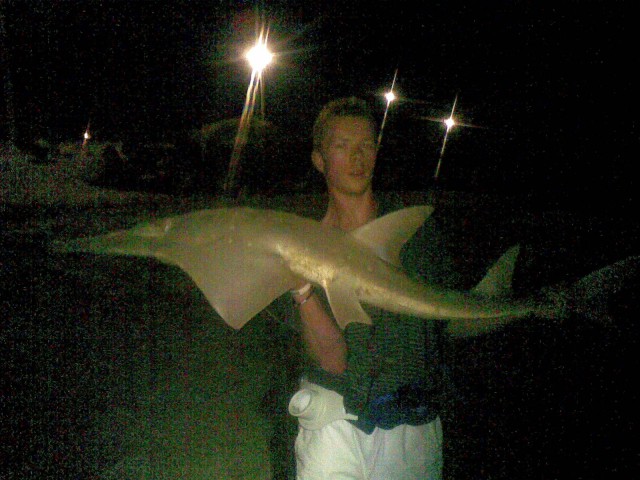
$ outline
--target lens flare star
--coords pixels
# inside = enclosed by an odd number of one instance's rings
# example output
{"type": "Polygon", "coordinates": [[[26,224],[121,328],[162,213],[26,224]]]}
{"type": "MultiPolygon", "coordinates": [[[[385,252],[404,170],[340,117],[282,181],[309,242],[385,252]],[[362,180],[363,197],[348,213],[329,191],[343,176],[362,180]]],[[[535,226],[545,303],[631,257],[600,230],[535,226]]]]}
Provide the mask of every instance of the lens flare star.
{"type": "Polygon", "coordinates": [[[461,122],[457,119],[454,116],[458,100],[458,96],[456,94],[450,114],[446,119],[426,116],[417,117],[421,119],[445,125],[445,131],[442,144],[439,155],[438,161],[433,178],[435,182],[438,180],[440,173],[444,154],[450,132],[452,131],[454,127],[462,127],[479,128],[484,129],[485,127],[461,122]]]}
{"type": "Polygon", "coordinates": [[[235,181],[239,170],[242,153],[247,143],[250,131],[258,90],[260,90],[261,112],[263,119],[265,114],[264,109],[264,94],[262,73],[266,67],[270,64],[273,59],[273,55],[269,50],[267,45],[268,33],[268,29],[262,27],[256,44],[248,51],[245,56],[252,70],[249,84],[231,156],[226,180],[224,186],[224,190],[226,194],[231,194],[235,186],[235,181]]]}
{"type": "Polygon", "coordinates": [[[91,121],[89,119],[89,121],[85,130],[83,134],[83,138],[82,147],[86,147],[90,139],[91,139],[90,128],[91,121]]]}
{"type": "Polygon", "coordinates": [[[453,117],[455,110],[458,98],[456,94],[450,115],[447,119],[443,120],[446,127],[441,150],[440,151],[439,158],[436,169],[434,175],[434,181],[438,180],[442,163],[444,153],[448,137],[450,131],[456,123],[453,117]]]}
{"type": "Polygon", "coordinates": [[[377,147],[379,148],[382,140],[383,132],[385,126],[390,104],[397,98],[394,92],[394,89],[398,73],[398,69],[396,68],[392,82],[391,88],[385,95],[386,103],[386,107],[384,113],[383,119],[381,124],[377,140],[377,147]]]}

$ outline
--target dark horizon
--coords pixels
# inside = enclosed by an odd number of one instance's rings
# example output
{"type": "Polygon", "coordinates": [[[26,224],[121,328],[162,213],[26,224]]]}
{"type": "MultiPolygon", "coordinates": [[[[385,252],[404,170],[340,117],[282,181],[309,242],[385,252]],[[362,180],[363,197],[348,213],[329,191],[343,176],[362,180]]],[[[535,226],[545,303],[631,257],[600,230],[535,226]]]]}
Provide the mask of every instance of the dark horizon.
{"type": "MultiPolygon", "coordinates": [[[[325,101],[338,96],[357,95],[369,100],[380,119],[386,106],[382,94],[389,88],[396,68],[398,101],[391,106],[385,128],[382,158],[390,162],[387,172],[416,170],[423,185],[429,184],[442,142],[443,126],[423,117],[447,117],[457,96],[456,117],[481,128],[459,128],[451,133],[444,160],[442,182],[471,189],[552,191],[555,196],[578,196],[591,203],[599,195],[604,203],[633,208],[635,198],[632,179],[635,168],[628,155],[638,136],[629,106],[635,81],[624,53],[632,32],[627,2],[571,1],[536,6],[523,2],[496,1],[491,5],[453,5],[447,2],[426,6],[388,5],[382,2],[324,2],[320,5],[303,2],[255,2],[237,6],[235,2],[145,1],[76,1],[46,2],[3,1],[5,54],[3,60],[6,95],[10,92],[17,134],[26,144],[42,137],[53,142],[79,140],[89,121],[96,141],[179,142],[198,126],[240,116],[250,73],[241,53],[254,41],[257,27],[264,21],[269,27],[269,43],[277,58],[265,71],[264,97],[266,120],[307,140],[315,113],[325,101]]],[[[5,126],[8,118],[5,100],[0,115],[5,126]]],[[[9,138],[6,126],[0,135],[9,138]]]]}

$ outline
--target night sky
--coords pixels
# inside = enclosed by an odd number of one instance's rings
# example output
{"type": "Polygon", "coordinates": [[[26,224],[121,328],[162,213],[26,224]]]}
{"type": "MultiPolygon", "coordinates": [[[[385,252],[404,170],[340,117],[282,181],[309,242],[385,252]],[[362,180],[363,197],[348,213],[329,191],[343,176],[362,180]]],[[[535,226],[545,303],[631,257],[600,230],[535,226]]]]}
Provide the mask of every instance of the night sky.
{"type": "MultiPolygon", "coordinates": [[[[499,191],[553,192],[555,198],[601,205],[620,211],[634,208],[636,201],[633,185],[637,128],[631,45],[632,17],[628,1],[579,0],[548,2],[506,1],[472,2],[279,1],[267,2],[81,0],[71,1],[4,0],[3,61],[5,96],[9,77],[18,133],[27,140],[42,137],[57,141],[79,138],[89,120],[99,140],[124,140],[143,137],[150,142],[171,141],[204,124],[240,115],[251,71],[241,55],[253,42],[261,19],[269,26],[269,43],[277,58],[265,73],[265,112],[268,120],[296,135],[307,136],[319,107],[330,98],[354,94],[370,100],[381,119],[385,104],[382,95],[398,69],[396,91],[403,99],[392,105],[385,129],[381,169],[392,177],[409,172],[426,185],[436,165],[444,127],[423,117],[447,117],[456,94],[458,119],[481,128],[460,128],[451,132],[444,159],[442,179],[454,188],[499,191]]],[[[0,112],[6,118],[6,106],[0,112]]]]}

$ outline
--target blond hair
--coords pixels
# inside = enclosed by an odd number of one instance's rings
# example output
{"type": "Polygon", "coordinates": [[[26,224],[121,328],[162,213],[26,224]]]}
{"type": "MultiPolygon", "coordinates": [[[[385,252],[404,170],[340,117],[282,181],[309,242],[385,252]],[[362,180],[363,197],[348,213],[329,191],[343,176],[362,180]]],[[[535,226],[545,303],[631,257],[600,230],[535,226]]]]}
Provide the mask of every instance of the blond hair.
{"type": "Polygon", "coordinates": [[[356,117],[365,119],[370,122],[374,130],[376,129],[376,121],[366,101],[355,97],[347,97],[334,100],[326,104],[321,110],[314,123],[313,130],[313,151],[320,151],[330,121],[335,118],[342,117],[356,117]]]}

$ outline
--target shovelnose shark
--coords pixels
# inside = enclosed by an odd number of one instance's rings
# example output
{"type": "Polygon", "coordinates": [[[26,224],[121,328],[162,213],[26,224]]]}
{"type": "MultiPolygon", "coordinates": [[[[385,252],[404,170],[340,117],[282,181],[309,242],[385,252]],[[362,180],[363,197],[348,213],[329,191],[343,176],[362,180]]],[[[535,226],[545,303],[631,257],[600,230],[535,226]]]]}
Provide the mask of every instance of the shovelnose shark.
{"type": "MultiPolygon", "coordinates": [[[[104,254],[150,256],[181,268],[192,278],[221,318],[233,328],[239,329],[275,299],[301,283],[301,278],[324,289],[333,314],[341,329],[351,322],[372,323],[360,303],[372,305],[388,311],[430,319],[447,320],[450,333],[462,335],[483,331],[512,320],[533,314],[549,317],[561,315],[567,308],[567,302],[555,301],[515,300],[503,297],[510,289],[518,247],[512,247],[490,268],[486,277],[470,292],[453,291],[411,279],[401,270],[400,249],[434,210],[428,206],[415,206],[387,214],[350,233],[326,226],[317,221],[285,212],[240,207],[202,210],[179,216],[168,217],[104,235],[65,242],[58,246],[65,251],[85,251],[104,254]]],[[[594,282],[610,286],[606,279],[624,266],[615,264],[591,275],[582,291],[594,282]]]]}

